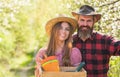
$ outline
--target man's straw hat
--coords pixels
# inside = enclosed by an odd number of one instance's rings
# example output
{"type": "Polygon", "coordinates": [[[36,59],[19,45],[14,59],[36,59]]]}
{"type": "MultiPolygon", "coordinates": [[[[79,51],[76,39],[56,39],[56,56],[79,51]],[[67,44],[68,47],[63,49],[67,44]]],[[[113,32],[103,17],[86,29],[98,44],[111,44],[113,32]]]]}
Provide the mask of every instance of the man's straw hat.
{"type": "Polygon", "coordinates": [[[84,5],[80,7],[79,12],[75,13],[77,12],[72,12],[72,14],[77,20],[79,16],[80,15],[90,15],[95,16],[95,22],[96,22],[101,19],[101,14],[96,13],[94,8],[88,5],[84,5]]]}

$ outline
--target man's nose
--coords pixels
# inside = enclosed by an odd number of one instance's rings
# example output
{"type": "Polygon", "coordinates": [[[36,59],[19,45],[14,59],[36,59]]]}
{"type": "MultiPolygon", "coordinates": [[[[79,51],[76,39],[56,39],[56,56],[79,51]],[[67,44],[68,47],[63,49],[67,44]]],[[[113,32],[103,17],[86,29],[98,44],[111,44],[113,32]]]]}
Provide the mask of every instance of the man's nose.
{"type": "Polygon", "coordinates": [[[87,22],[85,20],[84,25],[85,26],[87,26],[87,22]]]}

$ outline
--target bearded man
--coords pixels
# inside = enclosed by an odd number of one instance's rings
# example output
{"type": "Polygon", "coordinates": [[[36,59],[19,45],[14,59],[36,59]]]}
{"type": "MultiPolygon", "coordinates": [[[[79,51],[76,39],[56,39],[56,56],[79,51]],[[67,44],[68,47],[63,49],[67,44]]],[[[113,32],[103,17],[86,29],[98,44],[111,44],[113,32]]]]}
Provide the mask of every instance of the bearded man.
{"type": "Polygon", "coordinates": [[[94,24],[100,20],[101,18],[101,14],[96,13],[93,7],[88,5],[84,5],[80,7],[79,12],[72,12],[72,14],[76,19],[78,21],[77,34],[73,35],[73,46],[79,48],[80,52],[81,50],[82,56],[82,61],[84,61],[86,65],[85,64],[84,68],[87,72],[87,77],[107,77],[107,73],[109,69],[109,61],[111,56],[117,56],[119,55],[120,57],[120,41],[117,41],[112,38],[112,37],[105,35],[99,34],[101,33],[93,32],[93,30],[94,24]]]}

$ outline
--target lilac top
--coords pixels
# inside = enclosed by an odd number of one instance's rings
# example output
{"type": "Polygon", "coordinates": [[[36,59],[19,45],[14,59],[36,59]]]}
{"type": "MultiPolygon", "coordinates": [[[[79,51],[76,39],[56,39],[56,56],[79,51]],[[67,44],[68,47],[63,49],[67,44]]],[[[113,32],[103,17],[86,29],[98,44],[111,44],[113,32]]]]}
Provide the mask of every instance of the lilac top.
{"type": "MultiPolygon", "coordinates": [[[[80,63],[82,59],[82,57],[80,52],[78,48],[74,47],[73,49],[72,47],[72,50],[70,54],[71,65],[74,66],[78,66],[80,63]]],[[[43,56],[44,53],[45,55],[46,50],[47,49],[44,48],[40,49],[36,56],[36,63],[39,64],[39,58],[42,58],[43,56]]],[[[58,53],[55,53],[56,56],[59,62],[59,65],[62,66],[63,65],[62,62],[62,51],[58,53]]]]}

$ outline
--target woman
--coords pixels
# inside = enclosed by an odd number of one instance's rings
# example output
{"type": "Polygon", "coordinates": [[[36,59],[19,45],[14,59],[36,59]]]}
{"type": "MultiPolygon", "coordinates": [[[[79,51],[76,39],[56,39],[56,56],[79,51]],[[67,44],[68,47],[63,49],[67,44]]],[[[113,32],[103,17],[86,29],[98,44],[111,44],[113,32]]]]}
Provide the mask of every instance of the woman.
{"type": "Polygon", "coordinates": [[[46,27],[46,32],[50,37],[50,38],[47,48],[44,48],[40,49],[36,56],[36,61],[37,67],[36,71],[40,66],[40,60],[42,59],[39,59],[44,57],[44,54],[48,56],[53,56],[54,54],[57,58],[59,62],[59,65],[62,66],[78,66],[80,63],[82,58],[79,49],[75,48],[72,48],[72,42],[71,44],[72,38],[71,40],[72,36],[72,33],[75,31],[77,24],[76,20],[73,19],[68,17],[56,17],[58,18],[51,19],[51,20],[47,22],[46,27]]]}

